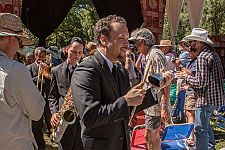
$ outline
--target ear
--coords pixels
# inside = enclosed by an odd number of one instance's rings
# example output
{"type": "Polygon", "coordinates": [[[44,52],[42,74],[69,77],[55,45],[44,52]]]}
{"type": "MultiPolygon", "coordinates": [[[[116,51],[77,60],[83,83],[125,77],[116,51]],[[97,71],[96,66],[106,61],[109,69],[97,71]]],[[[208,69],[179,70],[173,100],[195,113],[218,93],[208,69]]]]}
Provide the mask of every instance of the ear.
{"type": "Polygon", "coordinates": [[[109,45],[108,44],[108,40],[106,36],[105,35],[101,35],[99,41],[100,39],[100,43],[105,46],[109,45]]]}
{"type": "Polygon", "coordinates": [[[66,53],[68,53],[68,50],[70,46],[71,45],[67,45],[64,50],[65,50],[66,53]]]}

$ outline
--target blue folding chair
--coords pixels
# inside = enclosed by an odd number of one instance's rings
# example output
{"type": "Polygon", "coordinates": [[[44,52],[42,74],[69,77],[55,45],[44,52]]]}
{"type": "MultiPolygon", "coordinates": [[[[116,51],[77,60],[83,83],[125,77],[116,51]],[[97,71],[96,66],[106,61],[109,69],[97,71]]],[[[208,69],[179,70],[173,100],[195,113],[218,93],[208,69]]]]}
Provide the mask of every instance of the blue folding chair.
{"type": "Polygon", "coordinates": [[[164,132],[161,139],[161,150],[187,150],[188,148],[187,144],[186,146],[186,141],[189,137],[194,127],[194,124],[192,123],[186,123],[182,124],[177,124],[169,125],[165,127],[164,132]]]}
{"type": "Polygon", "coordinates": [[[220,107],[218,110],[216,110],[214,111],[215,125],[213,126],[217,126],[222,129],[225,130],[225,116],[224,118],[225,114],[225,106],[220,107]]]}

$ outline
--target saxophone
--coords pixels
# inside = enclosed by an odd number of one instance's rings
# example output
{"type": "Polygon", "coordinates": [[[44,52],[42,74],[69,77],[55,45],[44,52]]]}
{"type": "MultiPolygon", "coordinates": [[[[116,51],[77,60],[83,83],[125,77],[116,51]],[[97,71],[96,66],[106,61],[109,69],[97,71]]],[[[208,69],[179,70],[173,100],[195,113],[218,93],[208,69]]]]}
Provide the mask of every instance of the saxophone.
{"type": "Polygon", "coordinates": [[[58,125],[54,127],[53,126],[51,137],[52,141],[56,143],[59,143],[66,129],[69,124],[74,124],[77,116],[78,116],[77,112],[76,112],[74,107],[73,100],[71,103],[72,96],[72,92],[71,87],[70,87],[64,99],[64,103],[63,103],[59,112],[59,120],[60,120],[58,125]]]}

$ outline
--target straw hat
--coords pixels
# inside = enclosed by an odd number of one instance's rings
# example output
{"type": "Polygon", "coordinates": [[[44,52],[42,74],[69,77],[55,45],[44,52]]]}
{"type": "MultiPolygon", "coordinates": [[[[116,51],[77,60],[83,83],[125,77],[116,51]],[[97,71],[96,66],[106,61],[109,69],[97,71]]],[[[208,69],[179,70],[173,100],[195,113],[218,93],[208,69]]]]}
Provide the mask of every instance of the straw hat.
{"type": "Polygon", "coordinates": [[[0,36],[15,36],[19,38],[22,42],[22,45],[33,45],[33,43],[29,36],[29,34],[30,34],[28,29],[23,28],[23,24],[20,18],[17,16],[13,14],[9,13],[0,13],[0,36]]]}
{"type": "Polygon", "coordinates": [[[185,40],[190,41],[196,40],[194,41],[200,41],[210,45],[211,45],[215,44],[208,38],[208,31],[204,29],[200,28],[193,28],[191,33],[192,34],[187,36],[183,39],[185,40]]]}
{"type": "Polygon", "coordinates": [[[161,39],[159,47],[160,46],[162,47],[167,46],[165,47],[169,46],[167,47],[172,47],[172,41],[168,40],[162,40],[161,39]]]}
{"type": "Polygon", "coordinates": [[[177,43],[181,44],[184,43],[188,43],[188,42],[184,37],[182,40],[177,43]]]}

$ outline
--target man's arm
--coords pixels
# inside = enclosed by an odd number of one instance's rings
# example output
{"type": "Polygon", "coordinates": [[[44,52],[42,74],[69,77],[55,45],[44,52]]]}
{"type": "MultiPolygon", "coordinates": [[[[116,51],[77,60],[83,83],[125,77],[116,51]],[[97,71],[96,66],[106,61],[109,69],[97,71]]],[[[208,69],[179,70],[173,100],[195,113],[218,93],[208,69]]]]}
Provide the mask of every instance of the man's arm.
{"type": "Polygon", "coordinates": [[[210,64],[210,61],[205,58],[201,57],[198,57],[197,59],[196,66],[197,64],[196,74],[195,78],[194,76],[187,75],[185,78],[186,82],[192,87],[196,89],[202,88],[206,87],[209,83],[209,68],[208,64],[210,64]]]}
{"type": "Polygon", "coordinates": [[[29,72],[25,66],[19,64],[13,67],[12,72],[10,75],[12,80],[9,81],[15,90],[13,92],[17,103],[26,116],[31,120],[35,120],[36,121],[40,119],[44,111],[45,100],[44,99],[41,95],[36,86],[33,84],[32,79],[29,72]]]}

